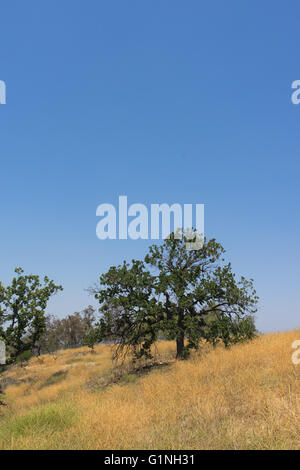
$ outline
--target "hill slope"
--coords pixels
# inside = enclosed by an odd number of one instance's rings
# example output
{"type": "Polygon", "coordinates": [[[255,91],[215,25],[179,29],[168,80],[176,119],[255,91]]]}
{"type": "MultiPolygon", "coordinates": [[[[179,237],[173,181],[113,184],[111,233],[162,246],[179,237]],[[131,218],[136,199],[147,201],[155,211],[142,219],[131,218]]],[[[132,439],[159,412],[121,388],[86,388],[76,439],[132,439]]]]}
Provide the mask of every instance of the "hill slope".
{"type": "Polygon", "coordinates": [[[7,406],[0,406],[0,449],[295,449],[300,448],[300,365],[294,365],[291,360],[293,340],[300,339],[300,330],[264,335],[249,343],[236,346],[227,351],[220,347],[213,351],[206,347],[186,362],[174,362],[174,344],[161,341],[158,346],[158,362],[152,367],[131,372],[129,366],[118,368],[112,365],[110,345],[96,346],[96,352],[92,353],[86,348],[58,352],[56,356],[44,356],[32,359],[26,367],[14,366],[0,378],[4,392],[0,397],[7,406]]]}

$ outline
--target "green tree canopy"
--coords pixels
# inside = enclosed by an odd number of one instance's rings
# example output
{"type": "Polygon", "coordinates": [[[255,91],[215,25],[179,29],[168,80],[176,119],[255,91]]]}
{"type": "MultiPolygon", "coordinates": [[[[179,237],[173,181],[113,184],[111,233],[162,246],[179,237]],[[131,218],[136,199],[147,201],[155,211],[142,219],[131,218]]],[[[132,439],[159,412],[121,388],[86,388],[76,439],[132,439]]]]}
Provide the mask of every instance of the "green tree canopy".
{"type": "Polygon", "coordinates": [[[215,239],[203,242],[197,250],[186,250],[186,244],[190,241],[185,237],[180,239],[173,233],[160,246],[153,245],[143,261],[132,260],[130,264],[125,262],[120,266],[110,268],[108,272],[100,277],[100,285],[94,289],[94,293],[99,302],[102,315],[99,325],[99,339],[109,337],[117,342],[119,352],[129,348],[133,349],[135,356],[139,357],[143,355],[150,356],[150,348],[161,331],[169,338],[176,340],[178,358],[186,358],[191,348],[197,349],[200,340],[204,338],[211,342],[223,341],[227,347],[232,342],[252,337],[255,331],[253,316],[258,298],[254,289],[252,280],[248,281],[243,277],[237,281],[229,263],[225,265],[223,257],[224,249],[215,239]]]}
{"type": "Polygon", "coordinates": [[[57,285],[45,275],[42,282],[38,275],[25,275],[22,268],[15,268],[16,275],[9,286],[5,287],[0,282],[0,336],[4,340],[12,361],[26,351],[32,351],[43,332],[45,328],[45,311],[50,297],[60,290],[62,290],[61,286],[57,285]]]}

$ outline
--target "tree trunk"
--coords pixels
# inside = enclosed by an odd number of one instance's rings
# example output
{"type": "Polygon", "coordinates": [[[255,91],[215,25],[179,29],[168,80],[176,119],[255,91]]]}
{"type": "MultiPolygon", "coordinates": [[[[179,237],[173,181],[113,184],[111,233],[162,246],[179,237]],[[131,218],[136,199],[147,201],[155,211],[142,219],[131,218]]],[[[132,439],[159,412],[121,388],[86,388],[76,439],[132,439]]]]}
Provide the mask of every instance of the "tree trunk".
{"type": "Polygon", "coordinates": [[[183,350],[184,352],[184,331],[180,331],[176,339],[177,352],[176,357],[178,359],[183,359],[184,357],[183,350]]]}

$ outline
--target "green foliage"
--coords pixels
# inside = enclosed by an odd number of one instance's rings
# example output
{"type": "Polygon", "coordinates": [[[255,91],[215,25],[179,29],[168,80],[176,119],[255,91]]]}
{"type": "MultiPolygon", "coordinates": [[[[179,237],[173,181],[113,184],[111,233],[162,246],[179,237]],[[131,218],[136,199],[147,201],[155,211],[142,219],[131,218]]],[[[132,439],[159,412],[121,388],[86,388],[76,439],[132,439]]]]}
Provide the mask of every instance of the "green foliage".
{"type": "Polygon", "coordinates": [[[159,334],[163,333],[170,339],[175,339],[177,344],[177,358],[186,358],[189,354],[190,349],[197,349],[201,339],[205,338],[214,343],[221,341],[227,346],[232,343],[253,337],[255,327],[248,318],[252,318],[258,298],[253,287],[253,280],[247,281],[243,276],[238,282],[232,272],[230,263],[225,264],[222,256],[225,249],[213,239],[208,241],[204,240],[197,250],[186,249],[187,237],[180,238],[173,233],[160,246],[156,245],[151,246],[144,262],[133,260],[131,264],[125,262],[120,266],[110,268],[108,272],[100,277],[100,286],[94,290],[95,297],[99,300],[102,317],[98,325],[99,337],[110,338],[118,342],[117,355],[125,350],[132,349],[136,358],[143,356],[150,357],[150,349],[159,334]]]}
{"type": "Polygon", "coordinates": [[[16,361],[17,363],[21,363],[29,361],[33,355],[31,350],[25,350],[16,357],[16,361]]]}
{"type": "Polygon", "coordinates": [[[254,322],[253,316],[249,315],[244,318],[240,319],[233,319],[233,320],[226,316],[218,316],[211,321],[208,321],[206,331],[204,337],[214,345],[222,341],[227,348],[232,344],[245,341],[252,339],[256,336],[257,332],[254,322]]]}
{"type": "Polygon", "coordinates": [[[91,347],[97,342],[97,338],[93,335],[94,331],[95,315],[94,316],[95,311],[92,306],[89,306],[80,312],[76,312],[64,318],[60,319],[52,315],[47,315],[45,319],[45,329],[36,346],[39,351],[43,353],[52,353],[57,350],[87,345],[91,347]]]}
{"type": "Polygon", "coordinates": [[[103,339],[107,339],[118,342],[117,354],[127,346],[133,350],[135,357],[145,356],[150,358],[150,350],[151,344],[155,341],[159,326],[157,319],[161,310],[161,305],[157,303],[157,300],[154,295],[154,278],[145,268],[144,262],[133,260],[131,265],[124,262],[122,266],[115,267],[111,267],[107,273],[102,275],[100,279],[101,285],[106,287],[95,291],[95,296],[100,303],[103,316],[98,325],[99,338],[103,339]]]}
{"type": "Polygon", "coordinates": [[[88,346],[89,348],[94,349],[95,344],[97,344],[101,340],[99,337],[99,332],[97,328],[91,327],[90,327],[83,339],[82,345],[84,346],[88,346]]]}
{"type": "Polygon", "coordinates": [[[18,357],[28,351],[32,351],[45,329],[45,312],[49,298],[63,288],[54,284],[46,275],[42,282],[38,275],[23,275],[24,271],[20,268],[15,268],[16,275],[9,286],[5,287],[0,282],[0,336],[4,339],[12,363],[18,357]]]}
{"type": "Polygon", "coordinates": [[[9,422],[9,426],[5,433],[11,437],[16,436],[22,436],[26,437],[31,436],[37,436],[40,434],[53,435],[53,432],[63,432],[75,425],[77,418],[77,412],[70,406],[62,405],[59,403],[55,404],[48,404],[38,409],[34,409],[23,416],[18,416],[9,422]]]}

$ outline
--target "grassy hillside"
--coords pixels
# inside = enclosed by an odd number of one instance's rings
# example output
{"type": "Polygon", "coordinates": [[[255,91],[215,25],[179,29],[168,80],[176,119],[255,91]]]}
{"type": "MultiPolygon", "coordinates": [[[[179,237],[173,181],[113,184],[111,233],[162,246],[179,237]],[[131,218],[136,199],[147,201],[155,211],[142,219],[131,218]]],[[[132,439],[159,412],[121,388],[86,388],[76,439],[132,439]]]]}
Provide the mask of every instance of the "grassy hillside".
{"type": "Polygon", "coordinates": [[[6,405],[0,406],[0,449],[293,449],[300,448],[300,367],[291,363],[291,344],[296,339],[300,339],[300,330],[290,332],[260,336],[250,343],[235,346],[228,350],[220,348],[213,350],[205,346],[187,362],[175,362],[174,357],[174,344],[160,341],[156,355],[156,365],[133,371],[127,366],[117,368],[112,364],[110,346],[102,345],[95,348],[96,353],[92,353],[86,348],[62,351],[55,356],[48,355],[32,359],[26,367],[15,366],[5,373],[0,379],[4,393],[0,398],[6,405]]]}

